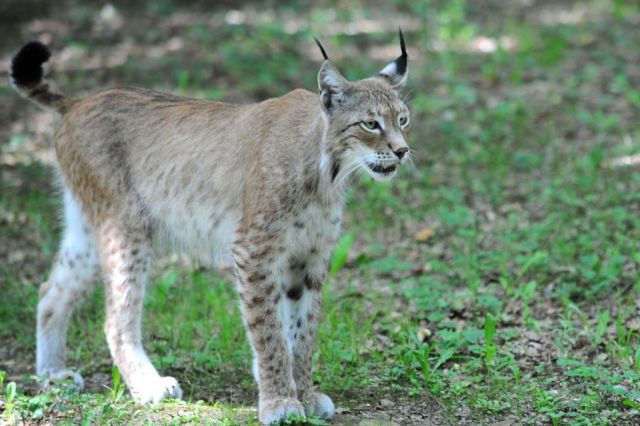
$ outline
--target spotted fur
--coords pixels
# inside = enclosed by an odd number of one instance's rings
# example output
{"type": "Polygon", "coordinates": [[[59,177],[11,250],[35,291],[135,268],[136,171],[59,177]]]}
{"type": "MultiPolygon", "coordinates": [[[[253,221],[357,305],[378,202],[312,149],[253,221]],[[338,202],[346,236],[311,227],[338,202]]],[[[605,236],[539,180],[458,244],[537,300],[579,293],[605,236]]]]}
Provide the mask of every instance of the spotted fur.
{"type": "Polygon", "coordinates": [[[401,98],[398,82],[406,80],[406,74],[389,76],[399,67],[385,66],[384,74],[353,82],[346,81],[329,61],[324,62],[318,74],[318,94],[298,89],[278,98],[248,105],[203,101],[135,88],[110,89],[78,100],[51,92],[39,68],[48,57],[48,49],[34,41],[17,54],[11,73],[15,87],[28,98],[64,113],[53,140],[65,201],[65,233],[51,275],[41,288],[37,324],[37,373],[51,378],[72,377],[81,385],[81,377],[64,366],[66,332],[72,310],[91,289],[99,272],[105,281],[107,315],[104,329],[110,351],[133,397],[140,402],[157,402],[166,397],[180,398],[183,394],[176,379],[159,375],[142,348],[141,322],[145,283],[158,240],[211,261],[229,259],[235,267],[240,305],[254,357],[254,373],[259,389],[259,419],[264,423],[273,423],[292,413],[330,417],[335,409],[329,397],[314,390],[311,361],[320,311],[320,297],[333,247],[339,237],[346,185],[355,171],[364,170],[375,179],[388,180],[407,158],[408,110],[401,98]]]}

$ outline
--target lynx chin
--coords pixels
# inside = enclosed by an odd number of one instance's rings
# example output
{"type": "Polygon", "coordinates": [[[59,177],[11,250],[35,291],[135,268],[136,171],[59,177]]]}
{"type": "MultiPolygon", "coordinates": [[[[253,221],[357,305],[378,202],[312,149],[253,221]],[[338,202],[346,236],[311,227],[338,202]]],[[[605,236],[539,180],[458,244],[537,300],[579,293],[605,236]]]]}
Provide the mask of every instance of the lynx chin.
{"type": "Polygon", "coordinates": [[[63,193],[65,231],[49,279],[41,285],[37,313],[37,374],[52,380],[71,377],[82,387],[82,376],[65,366],[66,335],[72,311],[101,277],[106,291],[106,320],[104,328],[110,352],[133,398],[142,403],[156,403],[165,398],[182,398],[182,390],[175,378],[160,375],[143,350],[141,324],[145,285],[158,241],[210,261],[228,260],[234,265],[240,306],[254,357],[253,372],[259,391],[259,421],[269,425],[291,414],[331,417],[335,411],[331,398],[315,389],[312,380],[312,354],[320,312],[321,292],[331,254],[340,233],[347,184],[358,170],[380,181],[390,180],[410,156],[407,139],[411,124],[409,110],[401,96],[408,75],[406,46],[400,32],[401,55],[374,76],[356,81],[346,81],[321,48],[324,58],[317,77],[318,93],[297,89],[281,97],[246,105],[191,99],[139,88],[120,88],[99,92],[81,99],[68,97],[56,91],[43,79],[43,65],[51,57],[48,47],[34,40],[24,45],[12,60],[10,75],[13,85],[26,98],[63,114],[54,138],[57,168],[63,193]]]}

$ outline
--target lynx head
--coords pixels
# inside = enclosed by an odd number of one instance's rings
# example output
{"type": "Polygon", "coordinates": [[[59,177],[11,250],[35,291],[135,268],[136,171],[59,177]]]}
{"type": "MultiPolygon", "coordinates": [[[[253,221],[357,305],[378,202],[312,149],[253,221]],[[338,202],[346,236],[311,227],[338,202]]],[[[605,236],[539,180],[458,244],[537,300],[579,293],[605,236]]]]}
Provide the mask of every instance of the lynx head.
{"type": "Polygon", "coordinates": [[[409,158],[409,150],[407,139],[410,126],[410,112],[402,97],[402,91],[408,75],[406,50],[402,32],[400,31],[401,56],[387,65],[376,76],[356,81],[347,81],[329,60],[322,46],[318,44],[325,58],[318,74],[319,97],[322,108],[329,122],[328,138],[331,150],[339,165],[346,172],[363,169],[376,180],[382,181],[391,179],[395,174],[397,166],[409,158]]]}

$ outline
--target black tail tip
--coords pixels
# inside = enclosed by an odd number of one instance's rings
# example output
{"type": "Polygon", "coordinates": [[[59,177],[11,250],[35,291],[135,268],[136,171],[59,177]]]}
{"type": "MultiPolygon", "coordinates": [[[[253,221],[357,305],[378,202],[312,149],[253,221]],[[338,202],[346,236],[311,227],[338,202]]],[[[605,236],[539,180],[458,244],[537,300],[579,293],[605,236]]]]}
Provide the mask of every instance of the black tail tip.
{"type": "Polygon", "coordinates": [[[42,65],[49,60],[51,53],[48,47],[39,41],[28,41],[18,52],[12,59],[10,74],[12,81],[18,86],[31,86],[40,83],[43,77],[43,70],[42,65]]]}

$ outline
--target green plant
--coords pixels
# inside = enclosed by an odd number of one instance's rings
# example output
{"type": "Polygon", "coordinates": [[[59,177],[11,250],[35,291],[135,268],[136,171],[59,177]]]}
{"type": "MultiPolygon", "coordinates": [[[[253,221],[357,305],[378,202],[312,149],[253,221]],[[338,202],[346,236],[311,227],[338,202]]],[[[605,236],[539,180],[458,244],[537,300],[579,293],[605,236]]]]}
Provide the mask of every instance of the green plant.
{"type": "Polygon", "coordinates": [[[347,261],[348,257],[348,252],[352,245],[354,240],[353,236],[349,234],[344,234],[346,235],[342,236],[334,250],[329,270],[329,277],[333,277],[343,268],[347,261]]]}
{"type": "Polygon", "coordinates": [[[12,381],[7,384],[5,391],[5,402],[4,417],[8,419],[12,416],[15,407],[16,389],[16,383],[12,381]]]}
{"type": "Polygon", "coordinates": [[[488,313],[485,318],[484,326],[485,348],[485,363],[488,369],[494,364],[494,359],[496,355],[497,351],[497,346],[494,342],[494,338],[496,333],[496,320],[494,316],[490,313],[488,313]]]}
{"type": "Polygon", "coordinates": [[[121,382],[121,376],[119,371],[117,367],[113,365],[111,370],[113,383],[109,391],[109,399],[111,403],[116,404],[119,402],[124,393],[126,386],[124,382],[121,382]]]}

